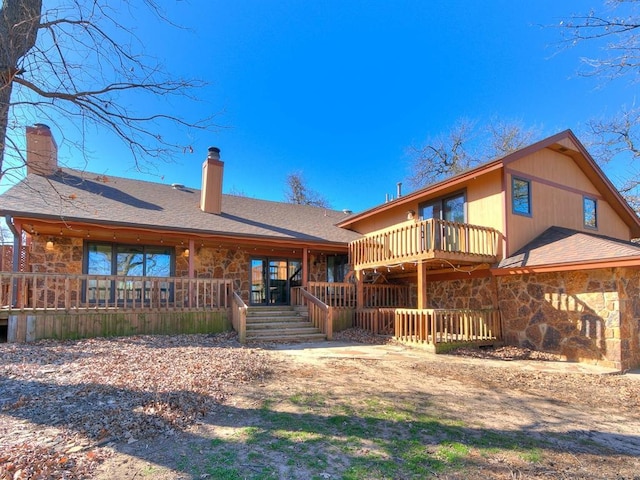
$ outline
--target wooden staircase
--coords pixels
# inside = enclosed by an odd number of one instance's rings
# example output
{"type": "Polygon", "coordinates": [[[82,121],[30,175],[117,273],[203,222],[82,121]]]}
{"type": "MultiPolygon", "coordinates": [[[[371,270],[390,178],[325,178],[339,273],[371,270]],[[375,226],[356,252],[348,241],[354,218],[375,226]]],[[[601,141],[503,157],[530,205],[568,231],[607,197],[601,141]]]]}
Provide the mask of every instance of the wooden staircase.
{"type": "Polygon", "coordinates": [[[308,320],[308,311],[306,307],[278,306],[271,307],[249,307],[246,319],[246,342],[303,342],[322,341],[326,340],[326,336],[308,320]]]}

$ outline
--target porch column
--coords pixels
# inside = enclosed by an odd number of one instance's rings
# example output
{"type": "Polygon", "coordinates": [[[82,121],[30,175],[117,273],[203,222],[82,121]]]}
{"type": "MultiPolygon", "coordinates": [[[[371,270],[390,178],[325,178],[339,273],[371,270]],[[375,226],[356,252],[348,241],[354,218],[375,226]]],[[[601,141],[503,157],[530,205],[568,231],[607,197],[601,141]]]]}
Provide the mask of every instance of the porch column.
{"type": "Polygon", "coordinates": [[[417,267],[418,290],[417,305],[417,309],[428,309],[427,289],[426,291],[427,282],[426,275],[427,267],[425,263],[419,263],[417,267]]]}
{"type": "Polygon", "coordinates": [[[189,283],[188,295],[189,305],[191,307],[195,305],[195,287],[194,282],[190,281],[195,277],[195,263],[194,259],[195,255],[195,243],[193,239],[190,239],[188,243],[189,252],[188,261],[188,275],[190,280],[189,283]]]}
{"type": "Polygon", "coordinates": [[[363,270],[355,270],[356,286],[356,306],[358,310],[364,308],[364,299],[363,276],[363,270]]]}
{"type": "Polygon", "coordinates": [[[302,251],[303,251],[302,262],[302,285],[305,289],[306,288],[308,284],[308,250],[307,248],[303,248],[302,251]]]}

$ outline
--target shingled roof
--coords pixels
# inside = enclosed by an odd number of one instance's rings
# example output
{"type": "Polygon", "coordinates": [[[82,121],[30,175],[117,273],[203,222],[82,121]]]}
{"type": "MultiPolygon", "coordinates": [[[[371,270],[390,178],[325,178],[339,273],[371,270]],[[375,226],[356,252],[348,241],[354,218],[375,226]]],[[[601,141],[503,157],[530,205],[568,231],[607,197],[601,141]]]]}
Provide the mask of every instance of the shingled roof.
{"type": "Polygon", "coordinates": [[[555,226],[549,228],[544,232],[511,256],[502,260],[496,267],[500,269],[521,268],[580,263],[594,263],[606,260],[627,259],[631,257],[637,257],[640,265],[640,245],[634,243],[613,238],[555,226]]]}
{"type": "Polygon", "coordinates": [[[346,215],[342,212],[317,207],[262,200],[240,196],[222,195],[222,213],[218,215],[206,213],[199,209],[200,190],[151,182],[104,175],[68,169],[61,169],[54,174],[47,177],[31,174],[2,195],[0,205],[0,214],[21,217],[84,222],[107,225],[143,227],[173,231],[301,241],[316,243],[346,243],[360,237],[357,233],[335,226],[346,215]]]}

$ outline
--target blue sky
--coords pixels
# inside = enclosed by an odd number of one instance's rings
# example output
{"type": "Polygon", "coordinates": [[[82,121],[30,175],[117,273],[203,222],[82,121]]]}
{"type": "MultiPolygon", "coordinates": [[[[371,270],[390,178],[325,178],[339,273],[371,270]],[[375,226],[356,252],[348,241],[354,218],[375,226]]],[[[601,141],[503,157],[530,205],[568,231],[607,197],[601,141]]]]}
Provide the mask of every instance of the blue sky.
{"type": "MultiPolygon", "coordinates": [[[[172,70],[210,83],[198,93],[199,103],[171,106],[191,120],[216,113],[217,130],[182,140],[193,145],[195,152],[158,165],[157,177],[134,172],[130,154],[103,131],[88,135],[86,140],[90,153],[89,171],[200,187],[201,164],[210,145],[219,146],[225,166],[224,191],[265,199],[284,200],[286,174],[301,171],[309,186],[327,198],[334,208],[361,211],[383,202],[386,194],[394,195],[397,181],[405,182],[410,173],[407,147],[449,130],[462,116],[482,122],[497,117],[540,128],[545,136],[569,128],[579,134],[586,119],[614,114],[622,104],[631,104],[636,87],[625,81],[608,83],[578,76],[580,56],[599,55],[598,45],[585,45],[566,50],[559,48],[561,34],[556,25],[573,13],[588,12],[590,8],[602,10],[602,1],[427,1],[409,0],[383,1],[315,1],[183,0],[167,6],[167,15],[187,30],[170,29],[138,17],[136,33],[144,42],[147,53],[159,58],[172,70]]],[[[62,146],[61,161],[69,165],[85,165],[80,154],[62,146]]]]}

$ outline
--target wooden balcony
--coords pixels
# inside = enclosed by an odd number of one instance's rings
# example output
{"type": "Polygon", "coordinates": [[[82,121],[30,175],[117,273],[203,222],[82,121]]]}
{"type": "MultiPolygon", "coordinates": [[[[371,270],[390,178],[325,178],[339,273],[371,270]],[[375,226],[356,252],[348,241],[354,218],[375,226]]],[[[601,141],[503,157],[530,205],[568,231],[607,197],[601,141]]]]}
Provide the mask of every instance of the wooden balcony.
{"type": "Polygon", "coordinates": [[[431,259],[442,259],[458,263],[474,264],[481,263],[493,263],[497,261],[500,235],[495,229],[467,224],[434,219],[429,219],[418,222],[412,221],[370,233],[350,243],[350,259],[354,270],[404,265],[431,259]]]}

